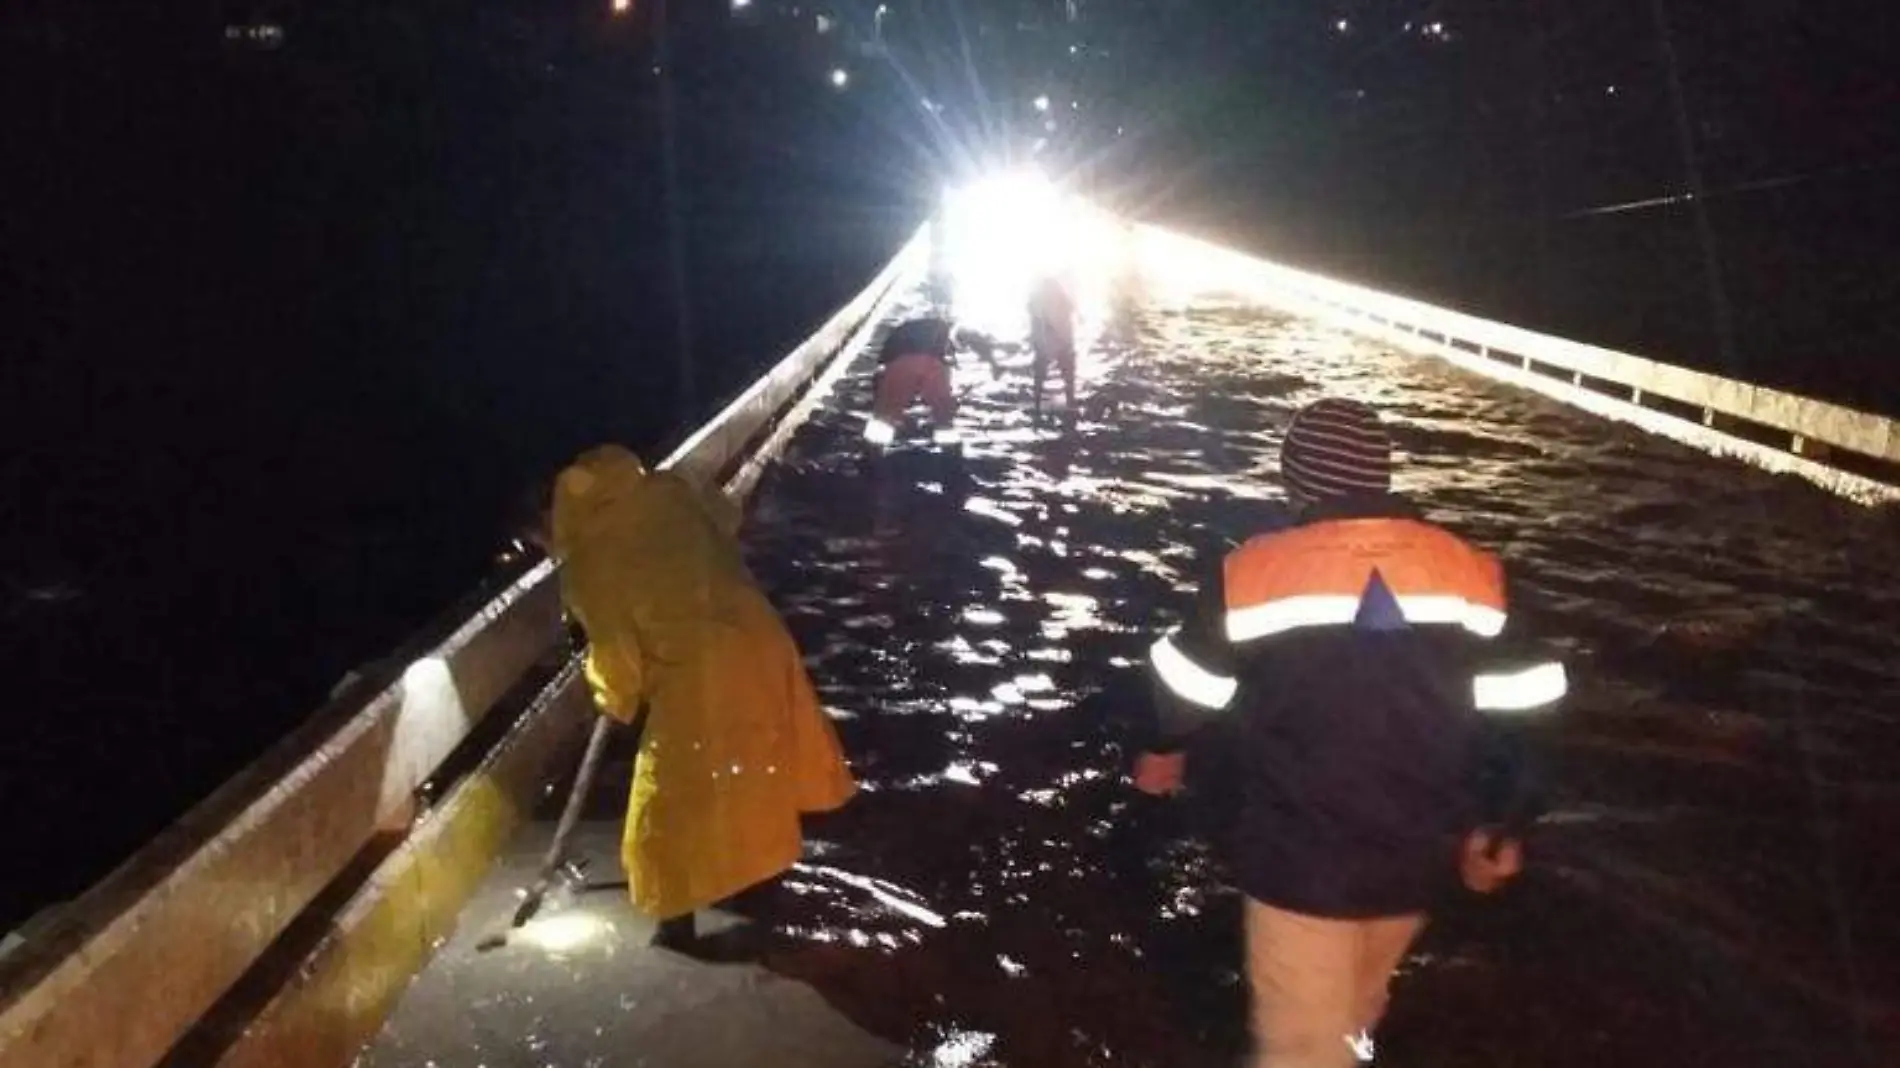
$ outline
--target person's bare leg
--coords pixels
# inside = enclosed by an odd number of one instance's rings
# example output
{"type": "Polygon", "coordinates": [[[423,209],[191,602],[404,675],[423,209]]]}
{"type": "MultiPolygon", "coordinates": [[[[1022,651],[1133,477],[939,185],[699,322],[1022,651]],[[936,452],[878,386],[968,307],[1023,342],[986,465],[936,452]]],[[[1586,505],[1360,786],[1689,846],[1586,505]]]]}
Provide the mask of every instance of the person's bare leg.
{"type": "Polygon", "coordinates": [[[1041,348],[1034,349],[1032,361],[1032,410],[1034,422],[1040,426],[1042,419],[1042,404],[1047,366],[1047,355],[1041,348]]]}
{"type": "Polygon", "coordinates": [[[1360,925],[1359,954],[1356,984],[1357,992],[1360,1050],[1363,1060],[1371,1060],[1372,1037],[1386,1010],[1390,978],[1426,922],[1422,914],[1365,920],[1360,925]]]}
{"type": "Polygon", "coordinates": [[[1247,970],[1252,999],[1252,1027],[1255,1045],[1250,1068],[1349,1068],[1356,1060],[1347,1036],[1354,1025],[1359,940],[1357,923],[1308,916],[1272,907],[1249,898],[1245,903],[1247,970]]]}

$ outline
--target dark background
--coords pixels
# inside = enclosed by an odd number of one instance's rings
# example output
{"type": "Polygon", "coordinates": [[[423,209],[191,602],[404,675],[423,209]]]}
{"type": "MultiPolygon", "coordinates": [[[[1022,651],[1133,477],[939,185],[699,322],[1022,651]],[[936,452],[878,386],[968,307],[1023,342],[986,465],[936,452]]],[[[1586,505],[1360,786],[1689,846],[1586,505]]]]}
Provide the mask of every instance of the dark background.
{"type": "Polygon", "coordinates": [[[948,180],[1006,158],[1036,155],[1120,205],[1276,256],[1502,319],[1898,413],[1894,176],[1900,160],[1900,6],[1871,0],[1520,0],[1074,0],[898,2],[673,0],[662,56],[654,5],[507,0],[135,5],[92,0],[16,0],[0,12],[0,436],[0,640],[8,698],[0,710],[0,820],[13,858],[0,885],[0,929],[85,886],[307,713],[346,670],[383,653],[482,575],[505,538],[501,518],[523,482],[605,437],[657,449],[861,287],[948,180]]]}

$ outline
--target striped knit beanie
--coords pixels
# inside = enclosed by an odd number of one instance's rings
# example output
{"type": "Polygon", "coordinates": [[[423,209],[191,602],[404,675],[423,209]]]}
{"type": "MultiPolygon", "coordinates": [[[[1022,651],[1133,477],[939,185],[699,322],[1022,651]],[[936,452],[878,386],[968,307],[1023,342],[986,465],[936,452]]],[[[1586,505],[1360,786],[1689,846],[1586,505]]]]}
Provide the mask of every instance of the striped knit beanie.
{"type": "Polygon", "coordinates": [[[1295,415],[1281,448],[1282,480],[1290,493],[1313,501],[1359,494],[1382,494],[1390,491],[1392,462],[1390,440],[1375,409],[1356,401],[1328,397],[1306,406],[1295,415]]]}

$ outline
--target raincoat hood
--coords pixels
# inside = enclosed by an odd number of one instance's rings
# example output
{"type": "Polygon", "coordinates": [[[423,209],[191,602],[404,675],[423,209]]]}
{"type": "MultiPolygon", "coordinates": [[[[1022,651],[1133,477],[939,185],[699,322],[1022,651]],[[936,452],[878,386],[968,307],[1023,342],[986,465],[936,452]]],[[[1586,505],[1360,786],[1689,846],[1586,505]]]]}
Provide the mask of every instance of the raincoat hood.
{"type": "Polygon", "coordinates": [[[552,506],[553,548],[557,558],[570,555],[580,537],[603,514],[632,500],[646,487],[649,472],[638,456],[622,446],[609,444],[588,450],[560,473],[555,484],[552,506]]]}

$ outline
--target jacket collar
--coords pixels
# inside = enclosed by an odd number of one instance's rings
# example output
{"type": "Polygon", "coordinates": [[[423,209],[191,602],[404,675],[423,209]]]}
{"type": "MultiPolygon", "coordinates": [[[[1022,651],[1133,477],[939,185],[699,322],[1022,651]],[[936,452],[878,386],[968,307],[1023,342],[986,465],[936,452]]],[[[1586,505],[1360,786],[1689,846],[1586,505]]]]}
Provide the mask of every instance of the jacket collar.
{"type": "Polygon", "coordinates": [[[1422,519],[1423,515],[1418,506],[1407,498],[1396,494],[1358,494],[1342,497],[1330,498],[1311,503],[1299,512],[1296,521],[1297,525],[1306,525],[1339,520],[1369,519],[1422,519]]]}

